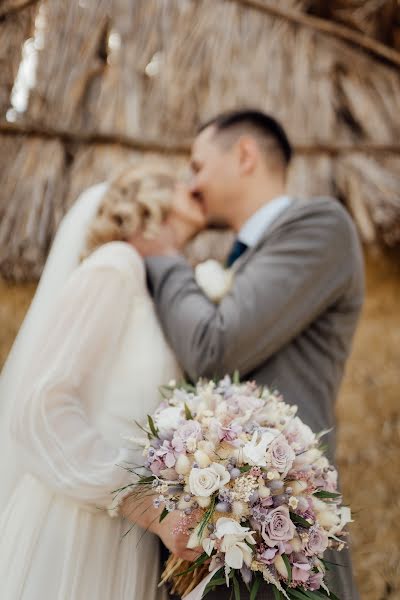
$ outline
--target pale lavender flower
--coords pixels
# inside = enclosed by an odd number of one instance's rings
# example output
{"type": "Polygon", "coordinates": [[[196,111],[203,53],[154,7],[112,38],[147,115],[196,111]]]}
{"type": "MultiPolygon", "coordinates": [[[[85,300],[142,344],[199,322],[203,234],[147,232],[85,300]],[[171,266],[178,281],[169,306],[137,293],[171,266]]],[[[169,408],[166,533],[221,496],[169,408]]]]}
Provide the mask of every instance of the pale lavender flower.
{"type": "Polygon", "coordinates": [[[257,560],[258,560],[264,564],[265,564],[269,565],[273,563],[278,552],[278,548],[274,547],[265,550],[260,554],[257,555],[257,560]]]}
{"type": "Polygon", "coordinates": [[[252,572],[250,568],[244,563],[240,570],[244,583],[248,584],[251,582],[252,578],[252,572]]]}
{"type": "Polygon", "coordinates": [[[308,539],[305,545],[304,550],[307,555],[319,555],[323,553],[326,549],[328,545],[328,536],[324,529],[323,529],[317,525],[315,525],[308,530],[308,539]]]}
{"type": "Polygon", "coordinates": [[[185,442],[190,438],[192,438],[198,441],[203,439],[202,431],[200,423],[197,421],[191,420],[187,420],[184,424],[179,427],[175,433],[174,438],[179,438],[185,442]]]}
{"type": "Polygon", "coordinates": [[[291,446],[283,435],[280,435],[272,441],[268,450],[268,455],[272,467],[276,469],[285,477],[292,466],[295,458],[295,454],[291,446]]]}
{"type": "Polygon", "coordinates": [[[241,425],[233,423],[228,427],[223,427],[222,430],[222,438],[220,439],[231,442],[236,441],[240,433],[242,433],[243,429],[241,425]]]}
{"type": "Polygon", "coordinates": [[[306,556],[300,553],[295,553],[292,565],[292,579],[294,583],[306,583],[311,575],[311,566],[306,556]]]}
{"type": "Polygon", "coordinates": [[[312,591],[318,590],[320,588],[323,581],[323,573],[313,573],[310,577],[307,582],[307,587],[312,591]]]}
{"type": "Polygon", "coordinates": [[[291,520],[287,506],[280,506],[269,511],[266,524],[262,527],[262,536],[267,545],[271,547],[275,546],[279,542],[283,542],[290,541],[293,537],[295,533],[295,527],[291,520]]]}

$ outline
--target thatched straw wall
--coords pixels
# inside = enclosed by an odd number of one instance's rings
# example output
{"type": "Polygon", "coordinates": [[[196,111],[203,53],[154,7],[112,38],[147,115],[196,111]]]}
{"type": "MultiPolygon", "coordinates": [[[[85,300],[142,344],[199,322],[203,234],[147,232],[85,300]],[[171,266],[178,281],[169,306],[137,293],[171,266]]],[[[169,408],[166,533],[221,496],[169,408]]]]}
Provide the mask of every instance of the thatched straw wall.
{"type": "MultiPolygon", "coordinates": [[[[347,500],[359,511],[353,531],[357,575],[364,600],[394,600],[400,597],[398,471],[399,433],[398,374],[400,203],[400,8],[397,0],[136,0],[69,0],[3,0],[0,4],[0,270],[0,364],[4,360],[32,294],[39,275],[60,218],[87,186],[110,177],[117,168],[156,155],[175,165],[177,173],[184,173],[189,145],[197,123],[223,109],[254,104],[276,115],[285,125],[297,151],[290,175],[289,190],[298,195],[334,194],[340,198],[352,214],[366,245],[398,249],[392,256],[367,254],[368,297],[339,404],[340,441],[339,454],[347,500]],[[21,44],[29,38],[29,47],[36,46],[37,72],[36,85],[30,90],[26,110],[11,113],[11,92],[21,58],[21,44]]],[[[194,242],[189,254],[199,260],[225,251],[230,239],[207,234],[194,242]]]]}
{"type": "MultiPolygon", "coordinates": [[[[41,0],[4,18],[0,30],[9,31],[18,26],[17,46],[10,48],[13,57],[36,8],[37,82],[30,92],[27,109],[12,122],[5,120],[4,100],[0,128],[2,147],[0,185],[0,273],[16,281],[37,278],[60,216],[84,187],[111,173],[108,165],[124,162],[158,149],[168,158],[186,153],[197,122],[220,110],[243,105],[257,105],[277,115],[285,124],[298,152],[298,164],[293,166],[292,189],[309,193],[331,192],[340,195],[354,215],[366,242],[380,241],[390,246],[400,243],[400,211],[398,166],[400,122],[398,118],[400,78],[395,56],[382,60],[381,45],[367,53],[364,41],[350,43],[341,35],[343,25],[314,16],[321,13],[320,3],[303,1],[282,3],[253,0],[147,0],[143,2],[101,0],[95,3],[75,0],[67,3],[41,0]],[[89,160],[84,168],[80,157],[88,152],[95,164],[97,151],[104,157],[105,170],[95,170],[89,160]],[[320,29],[321,22],[340,30],[331,32],[320,29]],[[37,175],[27,185],[27,178],[34,171],[37,175]]],[[[359,29],[368,31],[367,23],[378,18],[371,2],[368,19],[361,10],[359,29]]],[[[331,16],[345,21],[350,13],[338,2],[331,16]]],[[[11,78],[6,76],[1,88],[7,96],[11,78]]]]}

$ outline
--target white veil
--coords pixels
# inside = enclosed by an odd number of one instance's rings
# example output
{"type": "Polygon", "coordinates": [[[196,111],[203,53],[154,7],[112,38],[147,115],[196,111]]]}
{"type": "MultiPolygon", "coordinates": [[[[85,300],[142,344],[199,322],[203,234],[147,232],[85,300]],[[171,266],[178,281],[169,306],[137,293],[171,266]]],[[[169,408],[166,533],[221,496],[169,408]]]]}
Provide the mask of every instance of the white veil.
{"type": "Polygon", "coordinates": [[[108,183],[102,183],[89,188],[81,194],[74,205],[61,222],[49,255],[35,295],[10,352],[0,377],[0,513],[11,495],[18,477],[23,472],[16,461],[14,445],[9,433],[9,422],[10,410],[18,399],[18,386],[21,376],[29,363],[30,358],[47,318],[48,313],[63,285],[71,273],[79,264],[79,258],[83,248],[88,227],[107,188],[108,183]]]}

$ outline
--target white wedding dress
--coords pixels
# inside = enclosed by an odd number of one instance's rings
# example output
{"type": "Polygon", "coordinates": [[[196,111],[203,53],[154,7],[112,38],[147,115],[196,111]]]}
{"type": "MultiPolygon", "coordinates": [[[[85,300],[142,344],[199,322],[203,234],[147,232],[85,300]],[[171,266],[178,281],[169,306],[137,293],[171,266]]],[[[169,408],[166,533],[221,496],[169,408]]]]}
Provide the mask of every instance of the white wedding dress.
{"type": "Polygon", "coordinates": [[[162,591],[157,589],[159,578],[159,543],[156,537],[136,527],[123,537],[130,524],[118,517],[112,518],[106,510],[112,503],[112,491],[126,484],[132,478],[120,464],[143,462],[140,452],[122,437],[139,435],[133,420],[143,422],[160,402],[158,386],[180,375],[177,363],[163,336],[146,285],[143,261],[130,245],[114,241],[101,247],[72,272],[53,303],[34,342],[26,368],[18,374],[18,383],[9,413],[10,442],[7,451],[16,464],[12,489],[0,509],[0,599],[5,600],[153,600],[161,597],[162,591]]]}

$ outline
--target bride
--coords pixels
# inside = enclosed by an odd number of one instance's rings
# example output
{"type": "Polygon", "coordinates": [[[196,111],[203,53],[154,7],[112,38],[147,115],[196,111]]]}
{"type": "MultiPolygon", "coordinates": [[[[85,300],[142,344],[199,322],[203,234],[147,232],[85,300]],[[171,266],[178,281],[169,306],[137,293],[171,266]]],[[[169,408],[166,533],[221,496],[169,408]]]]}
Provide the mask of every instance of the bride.
{"type": "MultiPolygon", "coordinates": [[[[174,178],[160,167],[143,166],[125,172],[110,183],[90,188],[68,214],[59,230],[34,300],[3,371],[0,385],[1,403],[0,583],[2,600],[154,600],[159,597],[158,538],[137,526],[123,539],[128,526],[121,516],[111,517],[119,508],[112,505],[112,491],[127,485],[131,477],[121,465],[140,464],[141,459],[127,439],[138,434],[132,420],[142,422],[159,404],[158,385],[180,376],[179,367],[162,334],[147,288],[143,261],[130,242],[139,230],[154,236],[159,225],[167,216],[177,236],[188,240],[204,217],[194,212],[189,214],[179,209],[174,178]]],[[[132,520],[151,529],[149,518],[143,517],[144,510],[137,510],[132,520]]],[[[163,529],[156,531],[163,540],[163,529]]]]}

